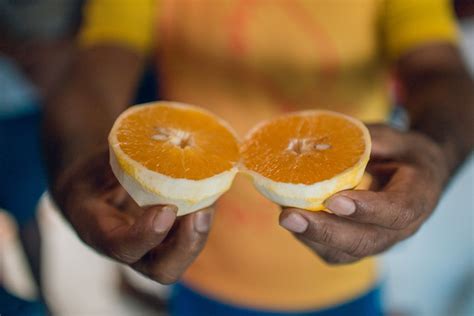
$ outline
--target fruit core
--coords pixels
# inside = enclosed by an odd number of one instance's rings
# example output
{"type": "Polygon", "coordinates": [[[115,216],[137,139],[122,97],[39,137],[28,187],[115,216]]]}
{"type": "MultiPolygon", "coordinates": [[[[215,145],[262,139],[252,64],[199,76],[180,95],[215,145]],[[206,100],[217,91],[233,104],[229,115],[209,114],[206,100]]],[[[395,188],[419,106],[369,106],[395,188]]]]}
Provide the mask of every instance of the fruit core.
{"type": "Polygon", "coordinates": [[[303,154],[311,152],[325,151],[331,148],[331,145],[323,138],[320,139],[316,138],[291,138],[286,149],[286,150],[292,153],[299,154],[303,154]]]}
{"type": "Polygon", "coordinates": [[[155,140],[168,142],[182,149],[193,145],[194,141],[193,142],[193,137],[191,133],[178,129],[172,128],[156,127],[156,133],[151,138],[155,140]]]}

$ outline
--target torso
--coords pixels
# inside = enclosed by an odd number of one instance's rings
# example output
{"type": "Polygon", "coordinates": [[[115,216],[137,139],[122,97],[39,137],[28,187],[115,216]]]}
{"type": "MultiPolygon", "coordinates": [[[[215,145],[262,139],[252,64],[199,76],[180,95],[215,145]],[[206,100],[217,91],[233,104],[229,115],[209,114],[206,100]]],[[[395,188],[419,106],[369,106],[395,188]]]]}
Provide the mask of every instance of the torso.
{"type": "MultiPolygon", "coordinates": [[[[291,110],[322,108],[343,112],[371,122],[385,120],[389,110],[385,86],[386,76],[379,60],[377,25],[379,0],[277,0],[273,1],[255,0],[183,0],[179,1],[165,1],[159,10],[159,62],[161,98],[196,104],[208,108],[229,122],[241,137],[259,121],[291,110]]],[[[329,267],[278,225],[279,207],[259,195],[246,178],[238,176],[231,190],[218,201],[214,225],[205,249],[185,276],[185,282],[204,293],[235,304],[275,309],[302,309],[323,307],[350,299],[371,287],[376,277],[374,263],[371,259],[343,267],[329,267]]]]}

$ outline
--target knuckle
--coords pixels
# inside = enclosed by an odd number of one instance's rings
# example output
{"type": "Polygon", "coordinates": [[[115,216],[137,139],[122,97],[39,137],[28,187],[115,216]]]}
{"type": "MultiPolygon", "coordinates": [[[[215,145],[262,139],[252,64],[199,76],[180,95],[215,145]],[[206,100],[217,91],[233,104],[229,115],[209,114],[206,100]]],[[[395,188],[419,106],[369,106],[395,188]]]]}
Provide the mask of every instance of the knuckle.
{"type": "Polygon", "coordinates": [[[202,250],[204,243],[201,239],[190,239],[185,243],[181,243],[183,244],[176,245],[177,249],[178,252],[184,255],[189,259],[191,260],[197,257],[201,250],[202,250]]]}
{"type": "Polygon", "coordinates": [[[377,249],[378,241],[375,235],[371,233],[364,233],[354,239],[350,245],[348,249],[348,253],[353,256],[360,258],[368,256],[374,253],[377,249]]]}
{"type": "Polygon", "coordinates": [[[318,240],[325,244],[331,244],[333,241],[334,237],[333,232],[330,226],[329,225],[320,223],[321,224],[317,225],[318,229],[314,235],[316,236],[309,236],[311,237],[315,237],[311,239],[314,239],[318,240]]]}
{"type": "Polygon", "coordinates": [[[117,245],[114,243],[108,243],[106,247],[104,247],[104,251],[106,255],[118,261],[123,263],[130,264],[136,261],[136,258],[128,251],[119,245],[117,245]]]}
{"type": "Polygon", "coordinates": [[[392,222],[390,224],[390,228],[397,229],[397,230],[406,229],[415,219],[415,212],[412,207],[405,206],[403,206],[399,208],[398,209],[394,214],[392,222]]]}
{"type": "Polygon", "coordinates": [[[191,239],[189,243],[186,245],[186,249],[182,249],[189,253],[194,254],[200,252],[201,249],[203,244],[201,240],[197,238],[193,238],[195,239],[191,239]]]}

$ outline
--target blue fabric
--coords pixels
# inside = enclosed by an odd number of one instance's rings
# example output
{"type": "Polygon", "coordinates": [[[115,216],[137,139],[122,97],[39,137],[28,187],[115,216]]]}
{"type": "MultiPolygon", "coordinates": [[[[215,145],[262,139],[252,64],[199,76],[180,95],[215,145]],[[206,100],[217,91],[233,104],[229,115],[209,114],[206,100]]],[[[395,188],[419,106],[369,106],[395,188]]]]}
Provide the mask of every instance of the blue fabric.
{"type": "Polygon", "coordinates": [[[383,316],[381,300],[381,291],[378,287],[358,298],[346,303],[323,310],[298,312],[283,312],[254,310],[222,303],[214,300],[196,292],[182,284],[174,285],[171,303],[171,316],[207,316],[211,315],[240,316],[332,316],[383,316]]]}
{"type": "Polygon", "coordinates": [[[158,100],[159,96],[158,79],[157,74],[154,67],[150,66],[146,67],[144,73],[138,86],[138,87],[133,104],[140,104],[154,101],[158,100]]]}
{"type": "Polygon", "coordinates": [[[40,302],[36,301],[27,301],[14,296],[5,290],[4,288],[0,287],[0,316],[41,316],[46,315],[46,309],[45,305],[40,302]]]}
{"type": "Polygon", "coordinates": [[[46,180],[44,170],[42,164],[39,135],[41,116],[37,111],[36,113],[8,119],[0,119],[0,207],[11,213],[16,220],[20,228],[29,222],[34,219],[36,207],[39,198],[46,188],[46,180]]]}
{"type": "Polygon", "coordinates": [[[38,102],[39,98],[38,93],[35,88],[25,76],[13,60],[4,55],[0,55],[0,119],[12,118],[21,116],[27,114],[38,112],[38,102]]]}

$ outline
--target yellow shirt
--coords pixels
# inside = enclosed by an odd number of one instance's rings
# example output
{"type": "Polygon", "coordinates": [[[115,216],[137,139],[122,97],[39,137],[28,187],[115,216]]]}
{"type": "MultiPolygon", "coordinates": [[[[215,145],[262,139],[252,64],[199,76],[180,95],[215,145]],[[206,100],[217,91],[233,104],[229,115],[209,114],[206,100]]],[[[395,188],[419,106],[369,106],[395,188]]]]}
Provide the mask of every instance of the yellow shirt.
{"type": "MultiPolygon", "coordinates": [[[[413,48],[432,41],[455,41],[456,32],[447,1],[441,0],[205,0],[161,1],[158,10],[152,1],[90,1],[86,9],[86,17],[80,36],[81,43],[86,46],[106,41],[127,45],[139,51],[149,51],[153,43],[158,43],[157,58],[162,98],[195,104],[208,108],[225,119],[242,135],[260,121],[288,110],[323,108],[344,112],[369,122],[386,121],[390,110],[387,85],[387,64],[413,48]]],[[[218,201],[215,221],[205,249],[185,275],[184,280],[190,286],[209,296],[234,304],[269,309],[292,310],[328,307],[354,298],[372,287],[377,278],[374,259],[366,259],[354,264],[342,266],[328,266],[278,225],[279,208],[258,194],[246,179],[238,176],[232,188],[218,201]]]]}

